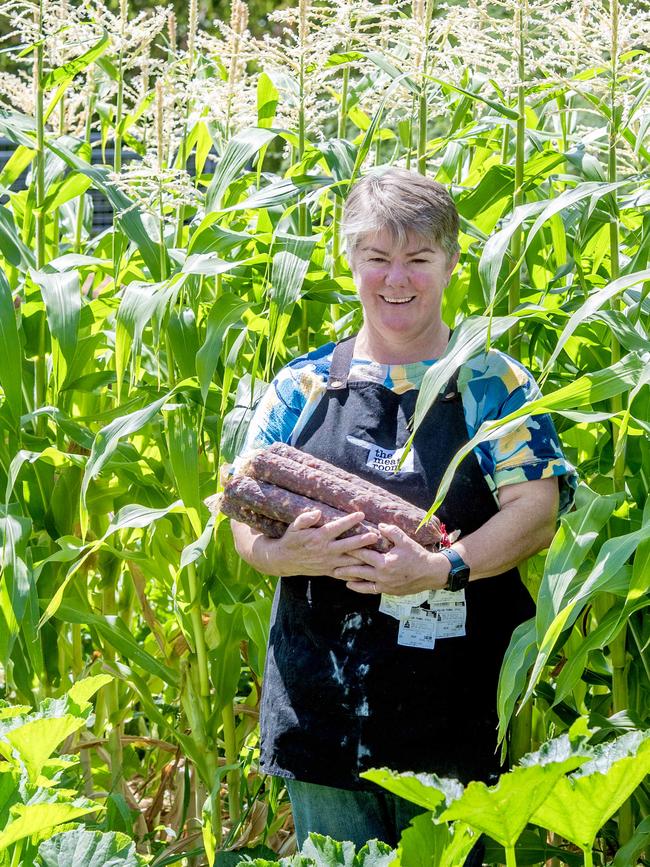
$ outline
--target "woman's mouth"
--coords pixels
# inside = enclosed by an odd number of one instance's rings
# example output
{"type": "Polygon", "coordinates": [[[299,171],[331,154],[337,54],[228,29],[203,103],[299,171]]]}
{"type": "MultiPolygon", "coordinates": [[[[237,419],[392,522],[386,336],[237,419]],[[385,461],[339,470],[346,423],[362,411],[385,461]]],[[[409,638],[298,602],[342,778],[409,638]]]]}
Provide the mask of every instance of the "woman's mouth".
{"type": "Polygon", "coordinates": [[[406,304],[413,300],[416,296],[407,296],[399,298],[392,298],[384,296],[380,296],[385,303],[394,304],[406,304]]]}

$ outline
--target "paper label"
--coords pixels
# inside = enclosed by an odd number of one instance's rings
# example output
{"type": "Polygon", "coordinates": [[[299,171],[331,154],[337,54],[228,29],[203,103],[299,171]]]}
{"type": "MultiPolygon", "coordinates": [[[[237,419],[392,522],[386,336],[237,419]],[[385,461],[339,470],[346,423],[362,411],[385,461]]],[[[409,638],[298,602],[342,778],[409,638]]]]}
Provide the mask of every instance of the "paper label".
{"type": "Polygon", "coordinates": [[[436,612],[414,606],[409,614],[400,621],[398,636],[398,644],[404,646],[425,649],[433,649],[435,645],[437,622],[436,612]]]}
{"type": "Polygon", "coordinates": [[[424,591],[419,593],[402,596],[398,596],[386,594],[382,594],[379,609],[380,612],[401,620],[410,614],[412,608],[418,607],[429,600],[429,591],[424,591]]]}
{"type": "Polygon", "coordinates": [[[437,638],[444,638],[461,637],[466,635],[466,607],[465,590],[455,592],[443,590],[429,592],[428,600],[431,611],[436,613],[437,621],[437,638]]]}

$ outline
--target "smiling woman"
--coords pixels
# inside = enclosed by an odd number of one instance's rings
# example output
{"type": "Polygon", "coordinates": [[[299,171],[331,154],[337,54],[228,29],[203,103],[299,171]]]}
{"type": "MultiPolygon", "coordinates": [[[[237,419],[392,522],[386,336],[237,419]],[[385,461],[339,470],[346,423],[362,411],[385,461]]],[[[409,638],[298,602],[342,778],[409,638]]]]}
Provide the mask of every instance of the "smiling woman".
{"type": "MultiPolygon", "coordinates": [[[[281,539],[268,539],[240,523],[233,526],[238,552],[260,571],[281,576],[276,596],[261,708],[262,768],[287,780],[300,844],[310,831],[361,844],[375,836],[394,846],[416,808],[366,782],[360,774],[371,767],[433,772],[462,779],[492,780],[501,769],[495,755],[496,689],[501,661],[513,629],[534,612],[533,603],[520,581],[515,565],[546,545],[553,534],[558,508],[558,480],[571,474],[548,416],[523,421],[518,436],[482,445],[460,466],[437,517],[460,535],[452,547],[437,553],[424,549],[395,526],[378,525],[391,547],[386,554],[370,550],[374,537],[338,538],[364,516],[356,512],[334,524],[317,527],[319,512],[300,514],[281,539]]],[[[247,450],[282,440],[374,483],[427,510],[446,466],[484,420],[507,414],[538,394],[530,373],[504,354],[492,350],[468,361],[442,391],[418,429],[408,461],[399,464],[422,378],[448,346],[449,330],[440,317],[441,298],[458,259],[458,217],[451,197],[441,184],[403,170],[392,169],[365,177],[352,188],[346,207],[347,251],[365,317],[359,334],[298,359],[279,372],[248,429],[247,450]]],[[[481,864],[478,848],[466,864],[481,864]]]]}

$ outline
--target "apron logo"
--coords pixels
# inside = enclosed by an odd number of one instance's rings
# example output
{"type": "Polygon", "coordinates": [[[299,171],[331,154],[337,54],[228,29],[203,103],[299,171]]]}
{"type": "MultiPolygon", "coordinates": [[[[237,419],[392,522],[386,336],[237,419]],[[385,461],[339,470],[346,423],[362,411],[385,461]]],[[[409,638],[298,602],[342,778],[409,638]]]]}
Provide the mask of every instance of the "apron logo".
{"type": "MultiPolygon", "coordinates": [[[[347,441],[354,445],[360,446],[369,452],[366,465],[373,469],[393,473],[397,472],[400,461],[404,453],[404,448],[400,448],[395,450],[384,449],[372,443],[368,443],[358,438],[351,436],[347,436],[347,441]]],[[[414,454],[412,448],[399,472],[414,472],[414,454]]]]}

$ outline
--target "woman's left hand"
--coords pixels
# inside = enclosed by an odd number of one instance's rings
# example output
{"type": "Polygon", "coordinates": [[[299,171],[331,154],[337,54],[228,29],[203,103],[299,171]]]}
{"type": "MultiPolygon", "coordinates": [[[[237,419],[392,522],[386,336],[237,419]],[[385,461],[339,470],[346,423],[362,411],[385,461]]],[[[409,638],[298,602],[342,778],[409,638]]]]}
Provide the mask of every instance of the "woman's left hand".
{"type": "Polygon", "coordinates": [[[335,578],[346,581],[346,586],[353,591],[372,594],[383,593],[400,596],[441,588],[447,584],[450,567],[449,561],[441,555],[428,551],[395,526],[387,524],[379,524],[379,530],[383,537],[393,543],[393,548],[384,554],[365,548],[358,549],[352,554],[359,562],[358,566],[348,566],[336,568],[333,573],[335,578]]]}

